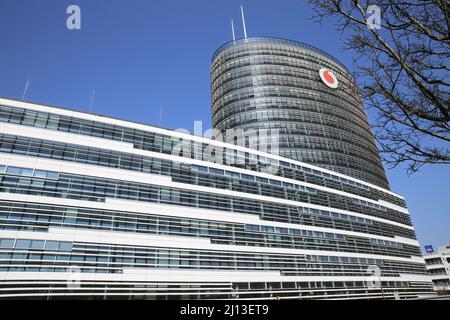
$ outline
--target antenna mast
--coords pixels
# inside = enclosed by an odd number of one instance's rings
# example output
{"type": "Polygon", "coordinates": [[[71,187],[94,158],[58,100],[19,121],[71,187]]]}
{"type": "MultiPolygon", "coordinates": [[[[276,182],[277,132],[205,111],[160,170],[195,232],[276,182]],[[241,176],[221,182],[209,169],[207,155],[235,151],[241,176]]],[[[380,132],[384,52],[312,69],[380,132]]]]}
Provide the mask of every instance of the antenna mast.
{"type": "Polygon", "coordinates": [[[231,22],[232,36],[234,42],[236,40],[235,36],[234,23],[233,19],[232,18],[231,22]]]}
{"type": "Polygon", "coordinates": [[[29,77],[27,80],[24,90],[22,95],[21,100],[24,100],[26,96],[27,91],[29,86],[29,83],[31,78],[29,77]]]}
{"type": "Polygon", "coordinates": [[[244,38],[248,38],[247,37],[246,25],[245,20],[243,7],[241,4],[240,9],[241,7],[241,13],[243,28],[244,34],[244,38]]]}

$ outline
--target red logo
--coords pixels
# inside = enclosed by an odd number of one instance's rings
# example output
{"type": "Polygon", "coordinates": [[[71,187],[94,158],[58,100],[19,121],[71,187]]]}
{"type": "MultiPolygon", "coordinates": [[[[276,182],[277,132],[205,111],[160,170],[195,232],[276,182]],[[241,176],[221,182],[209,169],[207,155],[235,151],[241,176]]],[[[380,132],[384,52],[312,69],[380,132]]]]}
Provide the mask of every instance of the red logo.
{"type": "Polygon", "coordinates": [[[331,70],[324,68],[322,68],[319,70],[319,74],[321,79],[324,83],[326,85],[331,88],[337,88],[338,84],[338,81],[336,77],[331,70]]]}

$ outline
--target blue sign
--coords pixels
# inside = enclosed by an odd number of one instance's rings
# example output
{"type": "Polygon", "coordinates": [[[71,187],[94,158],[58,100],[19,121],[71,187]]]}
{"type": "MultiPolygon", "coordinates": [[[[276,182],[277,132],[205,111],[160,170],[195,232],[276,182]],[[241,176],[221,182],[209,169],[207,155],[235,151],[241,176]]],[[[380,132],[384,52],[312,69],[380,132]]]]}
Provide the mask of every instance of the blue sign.
{"type": "Polygon", "coordinates": [[[431,245],[425,245],[425,251],[428,253],[433,253],[434,251],[433,246],[431,245]]]}

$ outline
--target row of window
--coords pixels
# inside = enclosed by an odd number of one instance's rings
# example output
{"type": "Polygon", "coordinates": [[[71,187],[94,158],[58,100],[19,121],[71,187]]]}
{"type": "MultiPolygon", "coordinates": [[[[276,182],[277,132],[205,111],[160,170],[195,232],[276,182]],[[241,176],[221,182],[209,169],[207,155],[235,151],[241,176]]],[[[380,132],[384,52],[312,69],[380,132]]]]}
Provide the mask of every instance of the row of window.
{"type": "Polygon", "coordinates": [[[84,228],[113,231],[132,232],[209,238],[212,243],[231,245],[275,247],[299,249],[337,251],[398,256],[420,255],[419,247],[397,245],[394,250],[379,243],[371,244],[367,239],[358,237],[346,237],[341,234],[314,231],[291,228],[279,228],[275,227],[219,222],[211,222],[194,219],[184,219],[155,216],[142,217],[142,214],[134,217],[118,213],[114,215],[98,212],[89,213],[84,209],[68,208],[51,214],[47,211],[41,210],[39,215],[22,213],[17,210],[9,213],[0,211],[0,229],[11,230],[20,230],[46,232],[50,226],[59,227],[84,228]]]}
{"type": "MultiPolygon", "coordinates": [[[[219,58],[214,61],[210,71],[211,79],[215,79],[220,75],[241,66],[258,65],[264,64],[281,66],[296,68],[309,69],[313,72],[317,73],[319,64],[320,56],[313,57],[308,51],[300,50],[296,52],[291,52],[288,54],[282,50],[278,49],[259,48],[257,51],[255,48],[243,47],[236,47],[221,54],[219,58]]],[[[347,76],[345,72],[339,72],[339,75],[349,81],[351,77],[347,76]]],[[[324,60],[322,65],[330,65],[329,60],[324,60]]],[[[334,63],[332,69],[336,70],[335,65],[334,63]]],[[[214,80],[211,84],[215,84],[214,80]]]]}
{"type": "MultiPolygon", "coordinates": [[[[60,244],[58,253],[53,249],[44,252],[40,249],[32,248],[31,244],[25,243],[21,246],[28,246],[27,251],[22,248],[0,250],[0,267],[13,267],[23,265],[45,266],[56,265],[65,266],[69,264],[87,270],[103,272],[130,267],[173,268],[202,269],[209,269],[213,268],[243,270],[247,269],[256,270],[278,270],[285,274],[322,275],[326,272],[330,275],[348,275],[367,276],[370,271],[367,267],[371,265],[378,265],[384,275],[398,275],[397,271],[380,259],[374,259],[347,257],[309,256],[260,253],[243,253],[227,251],[206,251],[191,249],[163,248],[98,245],[91,243],[73,243],[70,253],[65,253],[70,246],[66,243],[60,244]]],[[[395,262],[395,266],[402,269],[402,273],[424,274],[426,272],[423,265],[415,263],[395,262]]]]}
{"type": "MultiPolygon", "coordinates": [[[[23,154],[30,156],[36,156],[61,160],[65,160],[106,166],[117,167],[125,169],[168,175],[173,177],[180,174],[185,176],[184,172],[178,173],[178,170],[172,169],[175,164],[178,168],[181,164],[155,158],[133,155],[94,148],[90,148],[36,139],[7,135],[0,135],[0,152],[23,154]]],[[[256,181],[259,183],[269,183],[268,179],[256,176],[229,171],[224,172],[223,170],[201,166],[190,166],[194,171],[205,172],[241,179],[248,181],[256,181]]],[[[270,184],[287,188],[294,188],[301,191],[315,193],[315,189],[281,181],[270,179],[270,184]]],[[[308,171],[313,174],[317,174],[318,170],[311,170],[307,168],[303,171],[308,171]]],[[[326,177],[332,178],[333,175],[325,174],[326,177]]],[[[249,190],[250,193],[256,190],[249,190]]],[[[24,170],[32,170],[30,169],[21,169],[24,170]]],[[[274,196],[277,196],[275,192],[274,196]]]]}
{"type": "MultiPolygon", "coordinates": [[[[59,174],[60,179],[56,181],[30,178],[22,178],[7,174],[1,181],[1,191],[19,193],[34,194],[81,199],[93,201],[103,201],[107,197],[146,201],[167,203],[203,207],[222,210],[231,210],[239,212],[260,213],[273,213],[276,208],[280,208],[280,215],[286,215],[288,206],[298,213],[298,208],[294,206],[261,201],[256,201],[243,198],[226,196],[175,188],[168,188],[152,185],[76,175],[59,174]]],[[[288,199],[294,195],[294,200],[315,204],[334,207],[341,209],[368,214],[410,225],[410,217],[402,213],[389,209],[381,215],[374,207],[369,213],[357,206],[351,206],[352,202],[345,197],[338,195],[333,195],[317,190],[317,194],[303,193],[299,191],[297,194],[284,193],[288,199]]]]}
{"type": "Polygon", "coordinates": [[[251,181],[255,181],[259,183],[275,185],[276,186],[282,186],[289,189],[295,189],[311,193],[316,193],[316,189],[309,187],[304,186],[277,180],[270,179],[251,175],[237,172],[219,169],[214,168],[210,167],[195,165],[191,165],[191,169],[195,171],[204,172],[208,172],[212,174],[225,176],[244,180],[251,181]]]}
{"type": "Polygon", "coordinates": [[[58,172],[42,170],[27,168],[11,166],[0,165],[0,174],[6,173],[12,175],[26,176],[31,177],[57,180],[59,176],[58,172]]]}
{"type": "Polygon", "coordinates": [[[345,236],[341,234],[323,232],[307,230],[296,229],[279,227],[265,226],[245,224],[245,230],[249,231],[260,232],[280,234],[290,234],[299,236],[320,238],[335,239],[341,240],[345,239],[345,236]]]}
{"type": "Polygon", "coordinates": [[[387,211],[387,208],[381,205],[367,201],[359,199],[356,199],[352,198],[353,203],[360,205],[361,205],[377,209],[385,211],[387,211]]]}
{"type": "Polygon", "coordinates": [[[72,242],[55,241],[47,240],[46,241],[42,240],[18,239],[8,239],[2,238],[4,239],[0,239],[0,249],[18,249],[49,250],[54,251],[52,250],[66,251],[70,252],[72,249],[72,242]]]}
{"type": "Polygon", "coordinates": [[[373,244],[384,246],[401,247],[401,244],[397,242],[386,240],[379,239],[375,239],[371,238],[370,240],[369,238],[369,242],[373,244]]]}
{"type": "MultiPolygon", "coordinates": [[[[150,215],[142,216],[142,214],[130,212],[109,211],[72,207],[66,207],[18,202],[0,201],[0,227],[10,230],[24,230],[47,231],[49,226],[71,226],[76,225],[94,228],[132,232],[156,232],[158,226],[161,233],[169,231],[202,235],[209,234],[217,236],[236,236],[244,231],[243,225],[237,224],[190,219],[172,218],[150,215]]],[[[379,235],[393,238],[398,235],[415,239],[415,233],[411,230],[375,221],[368,219],[330,211],[299,207],[299,214],[296,220],[286,214],[277,219],[290,223],[358,232],[379,235]]],[[[276,220],[268,216],[269,220],[276,220]]]]}
{"type": "MultiPolygon", "coordinates": [[[[20,108],[16,108],[0,106],[0,121],[39,127],[56,130],[116,140],[133,143],[137,148],[146,149],[157,152],[167,153],[171,153],[175,145],[180,143],[179,139],[149,132],[85,120],[28,110],[20,108]]],[[[393,203],[402,202],[402,199],[382,191],[368,187],[365,185],[346,178],[336,176],[328,178],[319,170],[314,174],[318,174],[327,179],[333,178],[343,184],[364,189],[371,188],[366,197],[371,197],[370,193],[376,194],[380,198],[393,203]]],[[[224,159],[228,159],[229,155],[234,159],[235,153],[239,157],[244,157],[243,164],[251,162],[244,160],[248,157],[257,155],[237,151],[229,148],[223,148],[224,159]]],[[[257,156],[257,162],[278,165],[278,160],[257,156]]],[[[294,170],[307,172],[314,170],[309,168],[289,163],[290,168],[294,170]]],[[[246,169],[260,171],[259,167],[249,166],[246,165],[246,169]]],[[[183,154],[184,157],[195,157],[195,154],[183,154]]],[[[347,192],[355,192],[350,188],[347,192]]],[[[194,146],[191,150],[195,150],[194,146]]]]}
{"type": "MultiPolygon", "coordinates": [[[[225,132],[228,126],[226,120],[238,114],[243,114],[246,112],[252,112],[257,115],[258,120],[261,116],[269,117],[260,113],[269,111],[283,111],[276,113],[276,117],[271,116],[272,121],[277,118],[280,119],[291,119],[291,115],[300,120],[298,124],[305,128],[313,124],[324,124],[323,129],[330,133],[324,136],[334,136],[341,137],[344,141],[351,142],[353,141],[356,145],[373,153],[375,152],[375,146],[374,142],[369,135],[364,133],[371,129],[361,121],[357,123],[349,122],[346,117],[346,113],[341,110],[337,111],[316,102],[303,99],[262,97],[257,99],[247,100],[240,100],[232,104],[226,106],[226,110],[221,110],[214,113],[213,118],[214,127],[225,132]],[[342,123],[346,123],[345,128],[342,128],[342,123]],[[306,118],[302,118],[301,115],[306,115],[306,118]]],[[[260,128],[265,125],[261,123],[256,127],[260,128]]]]}

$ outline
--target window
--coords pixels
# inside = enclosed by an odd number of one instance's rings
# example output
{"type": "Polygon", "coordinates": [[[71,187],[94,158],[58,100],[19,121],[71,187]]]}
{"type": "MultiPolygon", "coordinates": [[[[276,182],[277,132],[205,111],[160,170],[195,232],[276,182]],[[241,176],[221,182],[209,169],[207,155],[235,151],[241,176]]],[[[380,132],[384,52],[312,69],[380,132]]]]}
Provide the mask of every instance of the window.
{"type": "Polygon", "coordinates": [[[282,185],[281,181],[273,180],[271,178],[270,183],[270,184],[280,186],[282,185]]]}
{"type": "Polygon", "coordinates": [[[44,241],[42,240],[32,240],[31,243],[31,248],[34,249],[42,249],[44,246],[44,241]]]}
{"type": "Polygon", "coordinates": [[[217,169],[213,168],[209,168],[209,172],[213,174],[224,175],[224,170],[217,169]]]}
{"type": "Polygon", "coordinates": [[[59,175],[57,172],[53,172],[49,171],[47,173],[47,178],[52,179],[58,179],[59,175]]]}
{"type": "Polygon", "coordinates": [[[283,182],[283,186],[289,188],[294,188],[294,185],[291,183],[283,182]]]}
{"type": "Polygon", "coordinates": [[[19,239],[16,242],[16,246],[14,247],[19,248],[30,248],[31,244],[31,240],[19,239]]]}
{"type": "Polygon", "coordinates": [[[59,244],[59,242],[57,241],[46,241],[45,248],[47,250],[58,250],[59,244]]]}
{"type": "Polygon", "coordinates": [[[226,171],[225,174],[227,176],[235,178],[239,178],[240,176],[240,174],[236,172],[228,171],[226,171]]]}
{"type": "Polygon", "coordinates": [[[254,180],[254,176],[245,174],[241,174],[242,179],[249,180],[253,181],[254,180]]]}
{"type": "Polygon", "coordinates": [[[72,243],[68,242],[60,242],[59,247],[60,250],[63,251],[71,251],[72,249],[72,243]]]}
{"type": "Polygon", "coordinates": [[[21,174],[21,171],[22,169],[18,167],[8,166],[7,171],[8,174],[12,174],[19,175],[21,174]]]}
{"type": "Polygon", "coordinates": [[[257,225],[245,225],[245,230],[250,231],[259,231],[259,226],[257,225]]]}
{"type": "Polygon", "coordinates": [[[191,165],[191,169],[197,171],[204,172],[208,172],[208,168],[203,166],[193,165],[191,165]]]}
{"type": "Polygon", "coordinates": [[[14,244],[14,239],[1,239],[0,242],[0,248],[13,248],[14,244]]]}
{"type": "Polygon", "coordinates": [[[34,175],[35,177],[42,178],[46,178],[47,174],[47,172],[42,170],[35,170],[34,175]]]}
{"type": "Polygon", "coordinates": [[[256,181],[258,182],[265,183],[269,183],[269,179],[260,177],[256,177],[256,181]]]}

